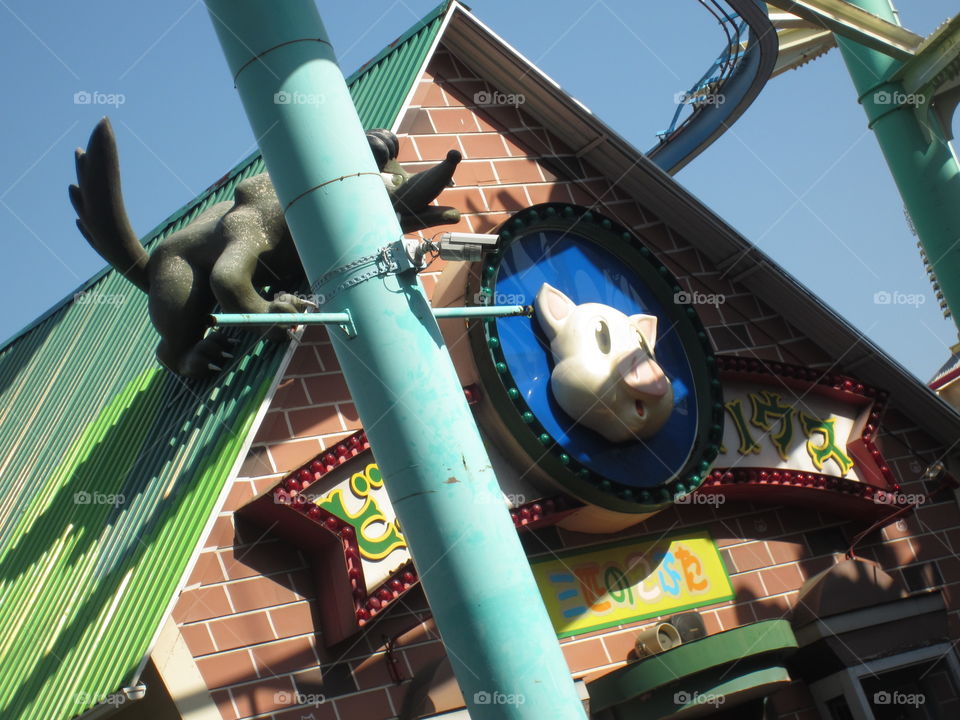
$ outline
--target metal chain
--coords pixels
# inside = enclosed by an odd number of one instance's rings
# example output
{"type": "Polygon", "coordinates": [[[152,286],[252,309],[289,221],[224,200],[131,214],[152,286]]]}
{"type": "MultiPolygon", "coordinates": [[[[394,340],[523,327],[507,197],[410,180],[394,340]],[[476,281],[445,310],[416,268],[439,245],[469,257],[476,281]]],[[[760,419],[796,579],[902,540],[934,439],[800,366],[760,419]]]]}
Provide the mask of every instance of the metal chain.
{"type": "Polygon", "coordinates": [[[323,298],[319,305],[328,303],[341,292],[373,278],[397,272],[400,266],[393,256],[391,250],[397,243],[381,247],[376,253],[360,257],[321,276],[311,287],[315,294],[323,298]],[[375,263],[376,267],[359,274],[354,275],[340,283],[329,293],[320,293],[319,290],[336,277],[343,275],[371,263],[375,263]]]}
{"type": "Polygon", "coordinates": [[[379,254],[379,250],[378,253],[358,258],[351,262],[327,272],[316,281],[312,287],[316,289],[322,286],[333,277],[368,263],[376,259],[379,254]]]}

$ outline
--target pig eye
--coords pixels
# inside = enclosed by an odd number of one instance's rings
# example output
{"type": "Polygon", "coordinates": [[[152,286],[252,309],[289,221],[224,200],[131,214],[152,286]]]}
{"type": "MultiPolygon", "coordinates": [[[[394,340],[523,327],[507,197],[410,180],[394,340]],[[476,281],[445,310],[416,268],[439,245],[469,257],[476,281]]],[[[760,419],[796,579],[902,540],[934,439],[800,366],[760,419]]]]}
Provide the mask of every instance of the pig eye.
{"type": "Polygon", "coordinates": [[[608,325],[602,320],[597,320],[595,328],[595,337],[597,345],[601,352],[605,354],[609,354],[611,347],[611,340],[608,325]]]}

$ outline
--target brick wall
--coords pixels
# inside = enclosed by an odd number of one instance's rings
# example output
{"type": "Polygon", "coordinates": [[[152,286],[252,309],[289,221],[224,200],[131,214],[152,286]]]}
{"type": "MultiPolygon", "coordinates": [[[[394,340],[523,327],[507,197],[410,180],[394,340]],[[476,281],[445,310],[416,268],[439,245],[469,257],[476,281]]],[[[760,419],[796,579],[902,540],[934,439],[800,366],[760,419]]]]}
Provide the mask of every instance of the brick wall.
{"type": "MultiPolygon", "coordinates": [[[[395,685],[388,672],[384,638],[396,638],[392,657],[402,677],[411,678],[444,653],[421,593],[415,589],[368,632],[333,649],[326,649],[315,620],[315,587],[305,554],[258,529],[237,524],[233,511],[360,425],[325,330],[311,329],[297,348],[249,453],[173,614],[224,718],[358,718],[388,718],[398,714],[408,684],[395,685]],[[296,692],[326,699],[319,705],[289,710],[296,692]]],[[[707,265],[700,253],[587,165],[517,107],[476,107],[475,94],[494,90],[441,48],[418,85],[412,106],[401,121],[401,160],[411,171],[432,165],[455,147],[465,156],[456,176],[457,187],[444,192],[440,200],[464,211],[459,230],[488,232],[518,209],[540,202],[560,201],[591,205],[634,230],[679,279],[685,290],[725,294],[724,305],[698,307],[717,351],[827,368],[832,359],[757,298],[707,265]]],[[[806,510],[731,503],[720,506],[677,506],[618,536],[659,536],[686,527],[708,527],[720,547],[736,593],[734,600],[700,609],[710,633],[789,613],[805,580],[841,558],[857,528],[837,517],[806,510]]],[[[860,554],[880,563],[914,591],[942,584],[949,603],[952,635],[960,638],[960,559],[960,515],[952,501],[922,507],[916,514],[875,534],[860,546],[860,554]]],[[[637,631],[654,620],[568,638],[561,643],[573,675],[590,679],[625,664],[637,631]]],[[[908,493],[925,491],[920,473],[941,449],[894,409],[887,416],[879,441],[908,493]]],[[[611,538],[546,529],[523,537],[529,554],[587,545],[611,538]]],[[[774,699],[780,717],[791,720],[816,718],[807,689],[796,683],[774,699]]],[[[436,712],[464,705],[454,682],[435,681],[427,708],[436,712]]],[[[421,277],[429,294],[444,263],[437,261],[421,277]]]]}

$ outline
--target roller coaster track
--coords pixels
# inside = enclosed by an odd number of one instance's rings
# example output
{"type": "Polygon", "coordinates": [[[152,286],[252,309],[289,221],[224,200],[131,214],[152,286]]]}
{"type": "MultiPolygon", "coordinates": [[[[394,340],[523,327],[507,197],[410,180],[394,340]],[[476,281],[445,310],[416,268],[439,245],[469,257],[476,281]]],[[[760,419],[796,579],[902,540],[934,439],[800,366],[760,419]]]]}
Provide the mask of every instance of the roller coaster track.
{"type": "Polygon", "coordinates": [[[769,79],[787,70],[801,66],[825,53],[836,44],[835,33],[905,61],[901,79],[907,87],[924,91],[924,97],[941,99],[937,110],[946,128],[960,98],[960,62],[957,58],[960,45],[960,16],[952,19],[926,39],[842,0],[698,0],[718,20],[726,36],[726,44],[718,59],[691,89],[677,98],[678,108],[668,129],[658,134],[661,141],[646,154],[665,171],[673,175],[695,158],[732,126],[757,97],[769,79]],[[692,107],[692,112],[681,120],[685,107],[692,107]]]}
{"type": "Polygon", "coordinates": [[[661,134],[659,144],[647,152],[648,157],[666,172],[674,174],[691,161],[725,132],[750,106],[773,74],[776,67],[779,53],[779,41],[777,32],[768,15],[766,4],[755,0],[725,0],[733,14],[725,12],[717,2],[703,3],[709,10],[711,5],[719,11],[721,24],[727,33],[727,46],[705,76],[678,102],[694,106],[693,112],[681,123],[677,124],[682,107],[678,109],[670,129],[661,134]],[[739,38],[744,25],[750,31],[745,48],[739,38]]]}

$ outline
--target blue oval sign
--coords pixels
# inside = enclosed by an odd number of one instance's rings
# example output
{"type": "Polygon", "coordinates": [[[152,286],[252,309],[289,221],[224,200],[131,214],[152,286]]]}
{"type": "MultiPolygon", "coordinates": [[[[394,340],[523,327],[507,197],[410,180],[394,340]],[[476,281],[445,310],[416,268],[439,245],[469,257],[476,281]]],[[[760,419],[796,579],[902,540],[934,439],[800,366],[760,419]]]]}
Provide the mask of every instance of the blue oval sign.
{"type": "Polygon", "coordinates": [[[526,454],[566,491],[584,501],[618,512],[649,513],[698,488],[717,453],[722,435],[722,396],[710,343],[693,306],[676,301],[684,294],[671,275],[632,234],[608,219],[577,205],[545,204],[519,212],[501,229],[499,250],[483,265],[479,291],[487,303],[534,305],[534,318],[499,318],[478,325],[471,333],[478,369],[492,404],[526,454]]]}

